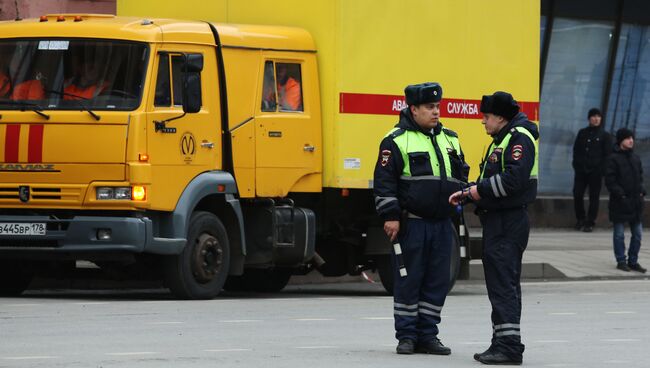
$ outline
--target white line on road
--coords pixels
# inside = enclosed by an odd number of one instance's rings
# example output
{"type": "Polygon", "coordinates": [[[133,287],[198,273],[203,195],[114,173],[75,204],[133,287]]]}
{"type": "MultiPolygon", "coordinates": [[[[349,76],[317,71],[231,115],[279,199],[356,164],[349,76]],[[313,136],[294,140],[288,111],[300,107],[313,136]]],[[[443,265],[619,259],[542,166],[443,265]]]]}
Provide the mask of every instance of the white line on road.
{"type": "Polygon", "coordinates": [[[60,358],[57,356],[19,356],[17,357],[4,357],[1,359],[10,360],[27,360],[46,359],[53,359],[60,358]]]}
{"type": "Polygon", "coordinates": [[[484,341],[480,341],[482,342],[461,342],[461,344],[468,345],[486,345],[488,344],[484,341]]]}
{"type": "Polygon", "coordinates": [[[537,343],[567,343],[570,341],[566,340],[538,340],[534,342],[537,343]]]}
{"type": "Polygon", "coordinates": [[[636,312],[632,311],[607,311],[606,314],[636,314],[636,312]]]}
{"type": "Polygon", "coordinates": [[[171,325],[182,324],[185,322],[175,321],[163,321],[159,322],[151,322],[148,324],[157,325],[171,325]]]}
{"type": "Polygon", "coordinates": [[[298,349],[333,349],[338,348],[335,346],[301,346],[297,347],[294,348],[298,349]]]}
{"type": "Polygon", "coordinates": [[[546,367],[568,367],[577,366],[576,364],[570,363],[556,363],[552,364],[548,364],[544,366],[546,367]]]}
{"type": "Polygon", "coordinates": [[[642,341],[639,339],[630,339],[623,338],[619,339],[603,339],[600,341],[607,342],[635,342],[642,341]]]}
{"type": "Polygon", "coordinates": [[[107,302],[75,302],[77,303],[72,303],[70,304],[77,305],[101,305],[110,304],[107,302]]]}
{"type": "Polygon", "coordinates": [[[551,313],[547,313],[550,315],[559,315],[557,316],[566,315],[575,315],[578,313],[572,312],[553,312],[551,313]]]}
{"type": "Polygon", "coordinates": [[[611,364],[627,364],[632,363],[631,361],[627,360],[607,360],[609,361],[604,361],[604,363],[611,364]]]}
{"type": "Polygon", "coordinates": [[[243,320],[221,320],[217,322],[230,323],[246,323],[257,322],[261,322],[261,320],[247,320],[241,319],[243,320]]]}
{"type": "Polygon", "coordinates": [[[124,356],[143,355],[149,355],[160,354],[157,352],[115,352],[113,353],[106,353],[106,355],[119,356],[124,356]]]}
{"type": "Polygon", "coordinates": [[[293,319],[291,320],[298,321],[332,321],[335,319],[327,318],[299,318],[297,319],[293,319]]]}
{"type": "Polygon", "coordinates": [[[234,348],[230,349],[207,349],[203,351],[205,352],[235,352],[252,351],[252,349],[237,348],[234,348]]]}
{"type": "Polygon", "coordinates": [[[393,317],[361,317],[362,320],[393,320],[393,317]]]}
{"type": "Polygon", "coordinates": [[[12,307],[26,307],[39,306],[42,304],[38,304],[33,303],[29,304],[7,304],[3,306],[12,307]]]}
{"type": "Polygon", "coordinates": [[[578,295],[585,296],[600,296],[605,295],[605,293],[597,292],[593,292],[589,293],[581,293],[578,295]]]}

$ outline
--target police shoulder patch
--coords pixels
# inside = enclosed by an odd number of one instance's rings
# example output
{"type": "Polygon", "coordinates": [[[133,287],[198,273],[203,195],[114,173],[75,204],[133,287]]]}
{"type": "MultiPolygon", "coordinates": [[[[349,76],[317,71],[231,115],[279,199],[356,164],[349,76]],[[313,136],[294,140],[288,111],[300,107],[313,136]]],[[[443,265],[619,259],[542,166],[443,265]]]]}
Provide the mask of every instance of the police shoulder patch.
{"type": "Polygon", "coordinates": [[[518,160],[522,158],[523,156],[523,146],[518,144],[516,145],[514,145],[511,150],[511,155],[513,160],[518,160]]]}
{"type": "Polygon", "coordinates": [[[388,166],[387,165],[388,163],[392,153],[391,151],[386,149],[381,151],[380,163],[382,167],[388,166]]]}

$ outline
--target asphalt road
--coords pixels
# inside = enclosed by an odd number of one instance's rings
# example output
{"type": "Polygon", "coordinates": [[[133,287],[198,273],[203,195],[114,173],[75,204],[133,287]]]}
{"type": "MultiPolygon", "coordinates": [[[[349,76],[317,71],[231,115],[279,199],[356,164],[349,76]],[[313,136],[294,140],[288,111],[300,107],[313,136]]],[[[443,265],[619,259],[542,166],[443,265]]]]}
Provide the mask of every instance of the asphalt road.
{"type": "MultiPolygon", "coordinates": [[[[490,310],[484,286],[479,282],[459,282],[446,301],[440,337],[453,350],[450,356],[396,355],[392,315],[392,299],[384,295],[380,285],[366,283],[290,286],[285,292],[274,295],[228,294],[211,301],[175,301],[162,291],[31,291],[25,297],[0,299],[0,367],[337,367],[479,367],[480,363],[473,361],[472,354],[486,349],[491,333],[490,310]]],[[[524,366],[531,367],[650,367],[650,320],[647,313],[650,302],[650,280],[617,280],[613,281],[545,282],[524,284],[522,332],[525,345],[524,366]]]]}

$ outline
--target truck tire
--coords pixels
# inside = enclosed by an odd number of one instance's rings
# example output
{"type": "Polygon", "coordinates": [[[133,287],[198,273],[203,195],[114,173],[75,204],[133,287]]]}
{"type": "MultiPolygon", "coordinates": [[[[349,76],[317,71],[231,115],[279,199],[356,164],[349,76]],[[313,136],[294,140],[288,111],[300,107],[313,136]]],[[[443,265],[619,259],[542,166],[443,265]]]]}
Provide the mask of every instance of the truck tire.
{"type": "Polygon", "coordinates": [[[27,289],[33,278],[34,274],[33,270],[26,265],[21,263],[2,261],[4,262],[0,262],[0,296],[18,296],[27,289]]]}
{"type": "MultiPolygon", "coordinates": [[[[385,290],[391,295],[393,295],[393,288],[394,284],[393,279],[393,267],[391,263],[391,255],[382,255],[375,258],[375,264],[381,280],[381,282],[385,290]]],[[[452,247],[450,257],[450,274],[449,291],[452,290],[459,274],[460,268],[460,239],[456,230],[452,230],[452,247]]]]}
{"type": "Polygon", "coordinates": [[[213,213],[198,211],[191,215],[186,245],[181,254],[166,258],[164,267],[167,285],[175,296],[182,299],[210,299],[218,295],[222,289],[229,272],[229,243],[226,231],[221,221],[213,213]]]}

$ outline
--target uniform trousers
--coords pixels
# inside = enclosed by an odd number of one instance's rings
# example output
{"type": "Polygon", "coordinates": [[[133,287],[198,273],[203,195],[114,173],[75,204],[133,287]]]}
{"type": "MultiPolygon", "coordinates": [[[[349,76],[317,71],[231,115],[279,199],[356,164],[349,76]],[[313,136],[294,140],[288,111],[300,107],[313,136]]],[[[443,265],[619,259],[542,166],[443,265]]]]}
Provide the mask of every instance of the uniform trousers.
{"type": "Polygon", "coordinates": [[[521,358],[525,347],[521,342],[520,322],[522,309],[520,280],[521,274],[523,253],[527,246],[529,234],[529,221],[526,209],[522,207],[514,209],[487,212],[480,215],[481,222],[483,229],[483,254],[482,259],[488,295],[492,308],[491,318],[493,326],[492,344],[489,349],[501,352],[514,359],[521,358]]]}
{"type": "Polygon", "coordinates": [[[441,320],[441,313],[450,284],[450,259],[452,243],[452,225],[450,219],[435,220],[429,219],[410,218],[402,223],[402,227],[398,236],[402,252],[402,258],[407,271],[407,276],[400,277],[397,257],[393,250],[392,259],[394,274],[394,313],[396,336],[398,340],[409,339],[415,342],[427,342],[437,337],[439,331],[437,325],[441,320]]]}

